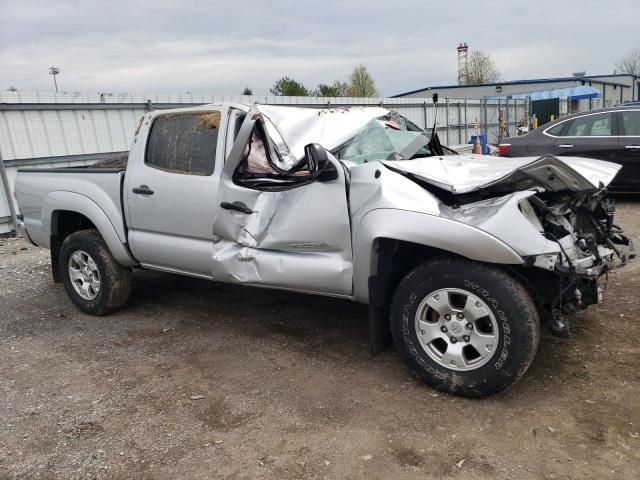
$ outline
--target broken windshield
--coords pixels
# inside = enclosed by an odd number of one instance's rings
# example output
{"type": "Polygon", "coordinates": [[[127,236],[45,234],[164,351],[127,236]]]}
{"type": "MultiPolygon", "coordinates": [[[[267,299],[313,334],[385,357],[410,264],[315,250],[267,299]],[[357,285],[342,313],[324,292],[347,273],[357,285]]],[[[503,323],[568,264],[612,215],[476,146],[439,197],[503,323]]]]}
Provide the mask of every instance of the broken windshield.
{"type": "Polygon", "coordinates": [[[371,120],[350,140],[340,147],[336,153],[339,159],[351,161],[359,164],[374,160],[401,160],[431,156],[433,155],[428,146],[429,140],[424,132],[418,127],[402,116],[392,114],[383,117],[379,117],[371,120]]]}

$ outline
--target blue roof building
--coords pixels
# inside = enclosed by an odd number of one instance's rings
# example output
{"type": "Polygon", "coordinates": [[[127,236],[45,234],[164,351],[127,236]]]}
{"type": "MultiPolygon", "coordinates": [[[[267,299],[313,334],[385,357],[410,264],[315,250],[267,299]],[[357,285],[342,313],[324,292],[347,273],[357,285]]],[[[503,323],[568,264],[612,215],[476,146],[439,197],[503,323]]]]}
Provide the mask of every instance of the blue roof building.
{"type": "Polygon", "coordinates": [[[608,107],[624,102],[640,100],[640,76],[625,74],[613,74],[609,75],[577,75],[569,77],[562,77],[520,80],[474,85],[447,85],[426,87],[411,91],[398,94],[393,97],[411,97],[430,98],[434,92],[442,98],[471,99],[505,99],[527,98],[533,101],[542,99],[559,98],[569,102],[570,112],[581,111],[593,108],[608,107]]]}

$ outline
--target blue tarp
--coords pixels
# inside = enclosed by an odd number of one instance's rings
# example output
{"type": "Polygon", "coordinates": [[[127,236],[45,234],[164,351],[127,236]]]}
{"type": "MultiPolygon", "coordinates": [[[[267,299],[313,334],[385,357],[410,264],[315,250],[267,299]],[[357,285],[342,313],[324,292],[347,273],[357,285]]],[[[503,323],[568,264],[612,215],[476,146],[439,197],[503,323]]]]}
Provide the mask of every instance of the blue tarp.
{"type": "Polygon", "coordinates": [[[569,100],[578,100],[583,99],[596,98],[601,96],[601,92],[595,88],[590,86],[576,86],[557,89],[553,89],[506,95],[487,97],[489,99],[529,99],[533,101],[556,98],[565,98],[569,100]]]}

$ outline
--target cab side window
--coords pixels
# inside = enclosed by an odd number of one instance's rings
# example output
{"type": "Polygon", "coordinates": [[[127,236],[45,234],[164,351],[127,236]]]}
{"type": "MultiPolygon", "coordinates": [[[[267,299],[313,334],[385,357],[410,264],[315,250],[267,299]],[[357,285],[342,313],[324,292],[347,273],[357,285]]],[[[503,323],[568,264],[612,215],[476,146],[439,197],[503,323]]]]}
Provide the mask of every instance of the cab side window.
{"type": "Polygon", "coordinates": [[[591,115],[575,118],[567,130],[564,136],[577,137],[602,136],[612,136],[612,126],[613,114],[609,112],[604,114],[591,115]]]}
{"type": "Polygon", "coordinates": [[[216,151],[221,115],[218,111],[199,113],[171,113],[157,117],[153,123],[149,137],[146,151],[145,162],[148,166],[173,173],[208,176],[214,172],[216,151]]]}
{"type": "Polygon", "coordinates": [[[313,179],[307,167],[306,159],[301,160],[285,171],[280,168],[284,163],[276,146],[270,140],[262,124],[257,122],[244,151],[242,160],[233,174],[234,183],[253,189],[264,190],[281,190],[309,184],[313,179]]]}

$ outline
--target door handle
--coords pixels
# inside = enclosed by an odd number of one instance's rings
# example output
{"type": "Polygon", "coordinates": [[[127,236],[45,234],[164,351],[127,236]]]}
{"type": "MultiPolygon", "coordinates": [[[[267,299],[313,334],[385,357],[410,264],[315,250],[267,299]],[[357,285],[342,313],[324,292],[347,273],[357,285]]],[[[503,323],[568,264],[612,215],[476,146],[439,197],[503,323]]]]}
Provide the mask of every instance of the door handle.
{"type": "Polygon", "coordinates": [[[640,145],[628,145],[624,147],[626,148],[624,149],[640,150],[640,145]]]}
{"type": "Polygon", "coordinates": [[[140,185],[139,187],[135,188],[132,189],[133,193],[143,195],[153,195],[154,191],[150,189],[147,185],[140,185]]]}
{"type": "Polygon", "coordinates": [[[254,213],[253,210],[249,209],[244,203],[238,202],[231,203],[227,202],[223,202],[219,204],[221,208],[227,210],[233,210],[238,211],[245,214],[250,214],[254,213]]]}
{"type": "Polygon", "coordinates": [[[558,144],[558,148],[572,148],[575,146],[571,144],[560,144],[559,146],[558,144]]]}

